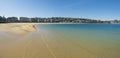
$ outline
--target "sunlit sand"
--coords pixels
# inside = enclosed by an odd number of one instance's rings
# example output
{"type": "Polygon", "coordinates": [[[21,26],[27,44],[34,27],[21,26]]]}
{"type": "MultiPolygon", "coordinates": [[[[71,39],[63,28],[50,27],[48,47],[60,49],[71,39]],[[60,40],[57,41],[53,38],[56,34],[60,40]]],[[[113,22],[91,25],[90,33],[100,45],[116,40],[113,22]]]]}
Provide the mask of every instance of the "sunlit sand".
{"type": "Polygon", "coordinates": [[[8,33],[21,34],[25,34],[29,32],[35,32],[36,31],[34,25],[36,24],[34,23],[28,23],[30,24],[24,23],[10,23],[6,24],[0,24],[0,31],[7,32],[8,33]]]}

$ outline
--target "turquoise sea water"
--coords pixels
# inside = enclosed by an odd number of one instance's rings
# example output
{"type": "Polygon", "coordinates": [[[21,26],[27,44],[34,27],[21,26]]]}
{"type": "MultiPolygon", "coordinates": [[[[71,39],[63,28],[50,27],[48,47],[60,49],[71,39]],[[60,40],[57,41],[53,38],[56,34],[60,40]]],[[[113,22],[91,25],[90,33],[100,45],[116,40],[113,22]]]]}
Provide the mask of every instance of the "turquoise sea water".
{"type": "Polygon", "coordinates": [[[87,58],[88,55],[88,58],[102,58],[100,57],[105,58],[120,58],[120,25],[118,24],[39,24],[41,25],[37,25],[37,29],[40,30],[37,32],[44,32],[45,35],[46,33],[46,39],[48,42],[48,43],[53,50],[56,55],[62,55],[61,57],[66,55],[66,58],[68,58],[67,54],[68,55],[71,55],[71,58],[73,57],[75,58],[80,57],[87,58]]]}

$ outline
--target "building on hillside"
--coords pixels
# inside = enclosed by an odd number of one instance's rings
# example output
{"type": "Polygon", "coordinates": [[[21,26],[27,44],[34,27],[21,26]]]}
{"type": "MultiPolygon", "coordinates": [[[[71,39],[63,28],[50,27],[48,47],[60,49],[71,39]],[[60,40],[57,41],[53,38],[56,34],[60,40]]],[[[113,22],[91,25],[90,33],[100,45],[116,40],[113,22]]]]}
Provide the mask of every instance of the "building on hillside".
{"type": "Polygon", "coordinates": [[[31,19],[27,17],[20,17],[20,22],[31,22],[31,19]]]}
{"type": "Polygon", "coordinates": [[[8,17],[7,20],[7,22],[18,22],[19,21],[17,17],[8,17]]]}
{"type": "Polygon", "coordinates": [[[39,22],[39,18],[35,17],[37,18],[31,18],[31,22],[39,22]]]}
{"type": "Polygon", "coordinates": [[[0,23],[5,23],[6,22],[6,18],[3,16],[4,17],[0,16],[0,23]]]}

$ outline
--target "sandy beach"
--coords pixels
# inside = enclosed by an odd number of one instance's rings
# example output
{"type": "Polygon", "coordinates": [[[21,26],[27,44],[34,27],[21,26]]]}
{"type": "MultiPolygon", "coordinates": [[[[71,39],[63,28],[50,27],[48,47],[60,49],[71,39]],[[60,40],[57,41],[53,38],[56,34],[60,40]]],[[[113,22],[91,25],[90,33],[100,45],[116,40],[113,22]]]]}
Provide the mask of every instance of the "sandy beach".
{"type": "Polygon", "coordinates": [[[6,24],[0,24],[0,33],[1,31],[0,38],[0,48],[1,46],[0,51],[0,58],[47,58],[45,57],[50,58],[54,58],[54,57],[49,50],[47,46],[47,43],[44,42],[46,42],[43,37],[39,36],[40,34],[33,33],[36,31],[35,25],[38,23],[8,23],[6,24]]]}
{"type": "Polygon", "coordinates": [[[4,24],[0,24],[0,31],[3,32],[14,34],[25,34],[31,32],[35,32],[36,31],[35,24],[37,23],[28,23],[30,24],[26,23],[8,23],[4,24]]]}

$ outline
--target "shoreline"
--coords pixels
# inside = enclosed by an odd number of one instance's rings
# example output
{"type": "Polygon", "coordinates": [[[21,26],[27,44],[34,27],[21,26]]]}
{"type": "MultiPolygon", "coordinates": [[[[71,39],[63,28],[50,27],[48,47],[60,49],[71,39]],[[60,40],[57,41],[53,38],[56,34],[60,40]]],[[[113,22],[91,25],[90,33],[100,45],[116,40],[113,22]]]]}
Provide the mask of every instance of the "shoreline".
{"type": "MultiPolygon", "coordinates": [[[[31,32],[36,32],[37,31],[37,27],[36,26],[37,24],[85,24],[85,23],[2,23],[0,24],[0,32],[10,33],[10,34],[18,34],[18,35],[23,35],[31,32]]],[[[86,24],[88,24],[86,23],[86,24]]]]}

